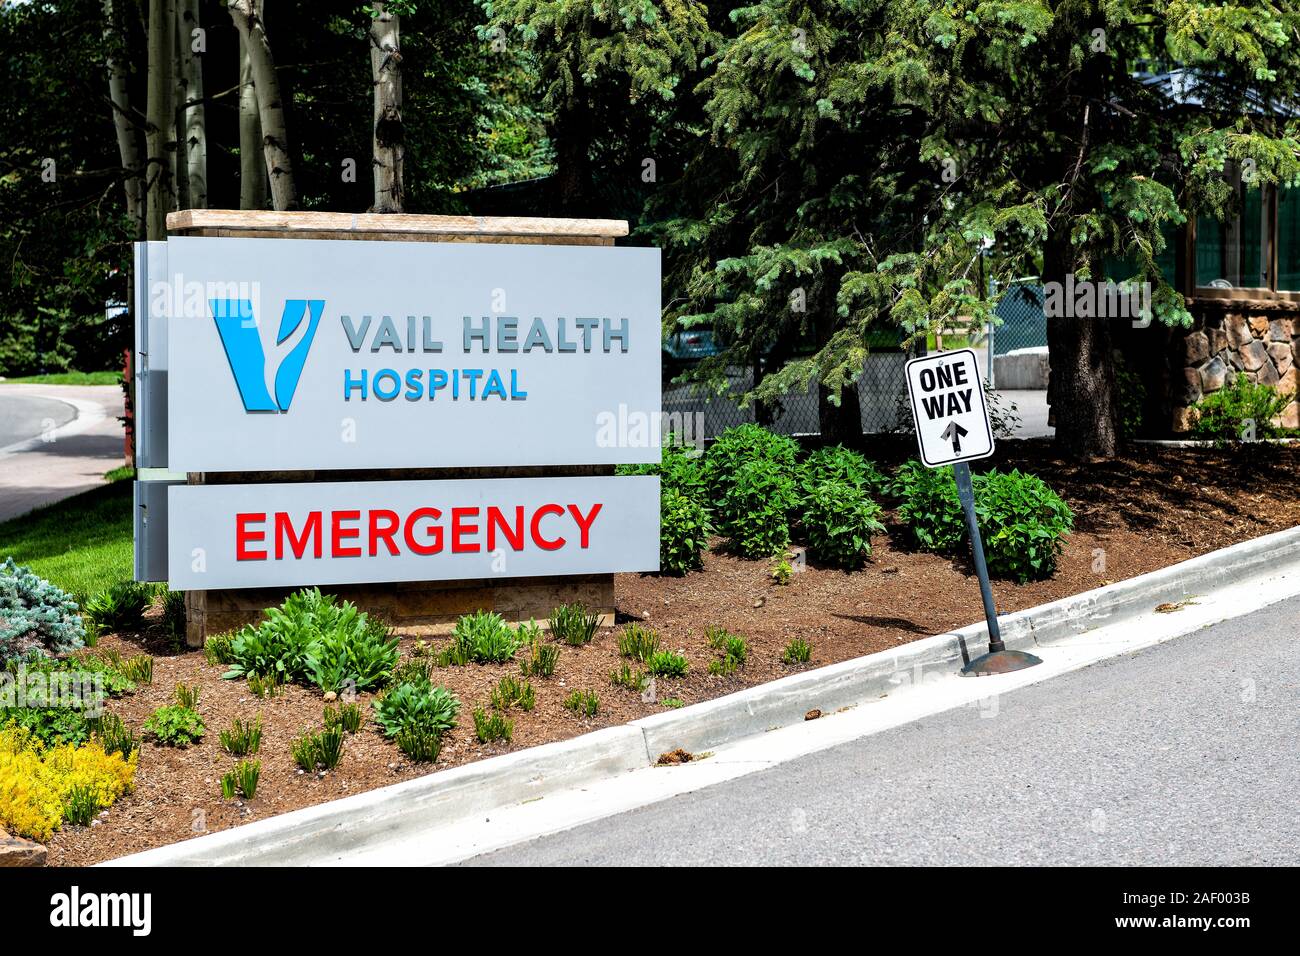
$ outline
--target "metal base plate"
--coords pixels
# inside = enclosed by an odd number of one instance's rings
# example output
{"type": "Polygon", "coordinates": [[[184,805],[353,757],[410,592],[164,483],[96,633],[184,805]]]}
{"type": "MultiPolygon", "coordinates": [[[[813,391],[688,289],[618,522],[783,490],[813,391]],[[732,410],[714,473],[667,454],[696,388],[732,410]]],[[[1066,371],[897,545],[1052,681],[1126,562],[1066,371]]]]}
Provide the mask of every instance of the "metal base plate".
{"type": "Polygon", "coordinates": [[[1042,663],[1041,659],[1031,654],[1016,650],[1002,650],[988,653],[969,662],[961,671],[962,676],[987,676],[1013,672],[1042,663]]]}

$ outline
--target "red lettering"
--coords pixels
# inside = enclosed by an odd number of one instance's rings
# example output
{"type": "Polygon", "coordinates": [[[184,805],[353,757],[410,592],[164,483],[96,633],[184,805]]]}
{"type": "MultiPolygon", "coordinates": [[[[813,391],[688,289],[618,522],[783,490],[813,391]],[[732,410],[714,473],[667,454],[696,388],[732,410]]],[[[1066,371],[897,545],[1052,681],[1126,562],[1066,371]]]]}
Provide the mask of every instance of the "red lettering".
{"type": "Polygon", "coordinates": [[[360,511],[336,511],[331,513],[331,555],[336,558],[355,557],[361,557],[361,547],[344,547],[341,542],[348,539],[358,538],[360,533],[359,529],[354,527],[346,528],[341,525],[345,521],[360,521],[360,511]]]}
{"type": "Polygon", "coordinates": [[[489,507],[487,511],[487,550],[493,553],[496,549],[496,530],[500,529],[514,551],[522,550],[524,543],[524,506],[515,506],[515,523],[513,528],[508,524],[501,510],[495,507],[489,507]]]}
{"type": "Polygon", "coordinates": [[[481,547],[478,543],[466,544],[462,542],[462,535],[472,535],[478,533],[478,525],[462,524],[462,518],[475,516],[480,512],[477,507],[452,508],[452,553],[472,553],[481,551],[481,547]]]}
{"type": "Polygon", "coordinates": [[[369,544],[368,549],[370,557],[376,556],[379,541],[385,542],[390,555],[395,556],[399,554],[399,549],[392,538],[400,526],[400,519],[396,512],[389,510],[371,510],[369,514],[369,544]],[[380,527],[379,521],[382,517],[386,523],[386,527],[380,527]]]}
{"type": "Polygon", "coordinates": [[[577,505],[569,504],[568,509],[580,529],[580,547],[585,550],[589,545],[589,532],[592,524],[603,507],[602,503],[595,503],[585,518],[577,505]]]}
{"type": "Polygon", "coordinates": [[[425,517],[436,523],[441,517],[441,512],[435,508],[418,508],[408,516],[404,528],[404,539],[409,549],[414,553],[420,555],[432,555],[442,550],[442,528],[436,524],[429,528],[429,535],[434,542],[431,546],[420,544],[415,537],[415,523],[425,517]]]}
{"type": "Polygon", "coordinates": [[[547,551],[553,551],[562,548],[566,542],[564,538],[560,537],[553,540],[548,540],[542,537],[540,531],[540,520],[548,514],[564,515],[564,509],[557,504],[547,504],[538,509],[533,516],[530,528],[533,541],[540,548],[547,551]]]}
{"type": "Polygon", "coordinates": [[[236,558],[241,561],[248,560],[264,560],[268,557],[266,550],[256,551],[251,551],[245,546],[249,542],[256,542],[265,540],[265,531],[252,531],[247,526],[250,521],[261,523],[265,522],[266,517],[265,513],[236,513],[236,558]]]}
{"type": "Polygon", "coordinates": [[[320,511],[309,512],[300,536],[295,536],[290,514],[278,511],[274,517],[275,549],[275,560],[283,560],[285,537],[287,539],[294,558],[301,559],[304,555],[309,538],[313,541],[313,556],[319,559],[322,555],[322,542],[321,538],[322,516],[320,511]]]}

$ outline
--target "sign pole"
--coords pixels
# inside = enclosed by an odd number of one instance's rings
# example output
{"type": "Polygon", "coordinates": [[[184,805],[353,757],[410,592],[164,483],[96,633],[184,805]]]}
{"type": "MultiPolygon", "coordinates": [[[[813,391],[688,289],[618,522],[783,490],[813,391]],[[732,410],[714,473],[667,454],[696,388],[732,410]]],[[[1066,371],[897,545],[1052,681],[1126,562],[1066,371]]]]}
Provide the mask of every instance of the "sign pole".
{"type": "Polygon", "coordinates": [[[963,461],[952,466],[961,503],[966,517],[974,563],[978,578],[989,637],[989,652],[969,662],[962,670],[963,676],[980,676],[1011,672],[1041,663],[1041,659],[1031,654],[1015,650],[1007,650],[1001,636],[978,524],[969,465],[963,461]]]}

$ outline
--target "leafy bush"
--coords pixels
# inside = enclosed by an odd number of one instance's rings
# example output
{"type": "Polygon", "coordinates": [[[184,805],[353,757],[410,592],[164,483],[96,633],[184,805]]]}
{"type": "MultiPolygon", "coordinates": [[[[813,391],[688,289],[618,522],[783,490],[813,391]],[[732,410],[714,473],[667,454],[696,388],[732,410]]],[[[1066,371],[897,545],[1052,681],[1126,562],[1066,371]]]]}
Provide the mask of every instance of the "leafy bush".
{"type": "MultiPolygon", "coordinates": [[[[709,449],[704,460],[704,477],[710,500],[724,503],[743,466],[755,463],[763,463],[769,473],[793,477],[798,449],[797,443],[789,437],[778,435],[756,424],[748,423],[725,430],[709,449]]],[[[724,506],[721,517],[725,525],[737,515],[724,506]]]]}
{"type": "Polygon", "coordinates": [[[655,676],[670,677],[678,677],[683,676],[687,673],[688,667],[687,659],[679,653],[670,651],[656,651],[646,662],[648,671],[655,676]]]}
{"type": "Polygon", "coordinates": [[[86,785],[82,784],[73,787],[66,796],[64,811],[64,822],[80,826],[89,826],[91,822],[100,809],[97,797],[93,789],[86,785]]]}
{"type": "Polygon", "coordinates": [[[429,732],[443,733],[455,727],[460,701],[447,689],[427,682],[414,681],[396,685],[374,703],[376,720],[387,737],[393,737],[403,730],[413,728],[429,732]]]}
{"type": "Polygon", "coordinates": [[[363,691],[385,686],[398,660],[398,643],[387,627],[346,601],[340,603],[314,588],[294,592],[277,608],[268,609],[262,622],[242,628],[233,639],[229,648],[230,668],[224,676],[228,679],[255,675],[275,678],[277,682],[307,682],[328,693],[347,687],[363,691]]]}
{"type": "Polygon", "coordinates": [[[104,591],[86,601],[83,609],[87,627],[98,634],[129,632],[136,632],[142,629],[144,612],[149,608],[152,599],[153,587],[147,583],[124,580],[115,583],[104,591]]]}
{"type": "Polygon", "coordinates": [[[661,492],[670,489],[685,497],[703,505],[707,503],[709,494],[705,477],[704,458],[695,448],[677,443],[670,434],[663,442],[660,464],[620,465],[615,472],[620,475],[657,475],[660,479],[661,492]]]}
{"type": "Polygon", "coordinates": [[[789,584],[793,575],[793,568],[786,553],[783,553],[774,560],[769,573],[774,583],[780,586],[785,586],[789,584]]]}
{"type": "Polygon", "coordinates": [[[439,666],[460,665],[471,663],[503,663],[512,659],[522,642],[519,631],[510,627],[499,614],[482,610],[475,613],[461,616],[454,627],[452,645],[437,656],[439,666]]]}
{"type": "Polygon", "coordinates": [[[786,471],[774,469],[771,463],[764,461],[751,461],[740,466],[728,487],[722,503],[722,511],[725,517],[723,530],[740,556],[753,559],[769,557],[785,548],[790,540],[789,516],[798,506],[798,493],[793,479],[786,471]]]}
{"type": "Polygon", "coordinates": [[[583,603],[563,604],[553,610],[549,620],[550,628],[552,635],[573,647],[584,645],[593,639],[599,624],[599,615],[590,612],[583,603]]]}
{"type": "Polygon", "coordinates": [[[801,493],[805,498],[826,481],[842,483],[873,497],[878,497],[886,490],[889,480],[874,463],[859,453],[840,445],[820,448],[812,453],[799,465],[798,480],[801,493]]]}
{"type": "Polygon", "coordinates": [[[560,651],[556,645],[544,643],[540,638],[534,638],[529,643],[527,656],[521,661],[520,666],[522,674],[527,677],[535,677],[548,678],[553,676],[557,664],[560,651]]]}
{"type": "Polygon", "coordinates": [[[642,662],[647,662],[650,658],[659,648],[660,640],[657,634],[651,629],[637,622],[631,622],[626,625],[618,642],[620,655],[642,662]]]}
{"type": "Polygon", "coordinates": [[[203,650],[206,661],[212,665],[231,665],[234,661],[232,646],[233,636],[227,633],[210,636],[206,639],[203,650]]]}
{"type": "Polygon", "coordinates": [[[476,708],[473,714],[476,736],[481,743],[490,743],[498,740],[508,742],[512,739],[514,722],[506,717],[501,713],[496,711],[486,711],[482,708],[476,708]]]}
{"type": "Polygon", "coordinates": [[[14,834],[45,841],[64,820],[72,794],[78,791],[77,802],[82,806],[93,800],[96,810],[106,808],[131,789],[138,758],[138,750],[127,759],[116,753],[108,753],[97,740],[80,746],[69,744],[48,747],[20,728],[0,729],[0,826],[14,834]]]}
{"type": "Polygon", "coordinates": [[[17,707],[0,710],[0,728],[14,728],[23,730],[35,740],[47,746],[84,744],[90,739],[93,731],[93,721],[87,718],[81,709],[60,706],[56,707],[17,707]]]}
{"type": "Polygon", "coordinates": [[[1196,406],[1199,416],[1191,431],[1196,438],[1235,441],[1242,439],[1245,430],[1253,423],[1255,439],[1265,439],[1285,436],[1285,431],[1273,425],[1272,420],[1284,410],[1295,395],[1280,394],[1270,386],[1251,383],[1247,375],[1240,373],[1232,383],[1205,397],[1196,406]]]}
{"type": "Polygon", "coordinates": [[[1073,513],[1066,503],[1045,483],[1035,476],[1015,470],[1008,473],[991,472],[978,476],[974,487],[976,510],[985,546],[985,554],[990,574],[1014,579],[1020,583],[1049,577],[1055,572],[1057,561],[1063,549],[1065,536],[1073,529],[1073,513]]]}
{"type": "Polygon", "coordinates": [[[260,716],[253,721],[245,721],[239,718],[234,718],[229,729],[220,732],[219,737],[222,748],[233,757],[241,757],[257,753],[260,749],[263,726],[262,721],[260,716]]]}
{"type": "Polygon", "coordinates": [[[536,699],[534,689],[530,682],[526,680],[521,681],[513,676],[508,675],[501,678],[497,686],[490,693],[490,705],[495,709],[504,711],[512,707],[517,707],[525,711],[530,711],[534,708],[536,699]]]}
{"type": "Polygon", "coordinates": [[[661,489],[660,558],[660,573],[679,577],[690,571],[703,569],[703,553],[707,550],[709,537],[714,531],[708,510],[698,501],[688,497],[671,488],[661,489]]]}
{"type": "Polygon", "coordinates": [[[786,664],[801,664],[810,662],[813,649],[812,644],[805,639],[796,637],[791,639],[781,655],[782,662],[786,664]]]}
{"type": "Polygon", "coordinates": [[[597,715],[599,708],[599,698],[596,692],[575,690],[564,699],[563,706],[574,714],[588,718],[593,718],[597,715]]]}
{"type": "Polygon", "coordinates": [[[83,646],[83,623],[71,596],[8,558],[0,567],[0,665],[12,660],[66,653],[83,646]]]}
{"type": "Polygon", "coordinates": [[[811,549],[822,561],[846,569],[857,569],[871,553],[871,536],[885,531],[880,518],[882,510],[862,488],[840,481],[826,480],[808,490],[802,503],[802,524],[811,549]]]}
{"type": "Polygon", "coordinates": [[[153,658],[146,654],[140,654],[127,659],[116,665],[118,671],[128,680],[136,684],[151,685],[153,680],[153,658]]]}
{"type": "MultiPolygon", "coordinates": [[[[1023,582],[1049,577],[1054,571],[1067,533],[1073,528],[1073,515],[1067,504],[1038,477],[1015,470],[1008,473],[992,471],[972,476],[976,512],[990,574],[1023,582]]],[[[925,469],[913,462],[900,469],[894,486],[903,499],[897,511],[912,542],[924,550],[951,554],[964,543],[967,527],[950,469],[925,469]]]]}
{"type": "Polygon", "coordinates": [[[184,707],[172,705],[159,708],[145,721],[144,730],[154,738],[158,744],[183,748],[202,741],[205,731],[203,718],[195,711],[184,707]]]}
{"type": "Polygon", "coordinates": [[[965,538],[966,528],[954,477],[950,468],[927,468],[918,462],[909,461],[897,470],[891,487],[892,493],[901,499],[896,513],[903,525],[904,538],[914,547],[938,553],[952,552],[965,538]]]}

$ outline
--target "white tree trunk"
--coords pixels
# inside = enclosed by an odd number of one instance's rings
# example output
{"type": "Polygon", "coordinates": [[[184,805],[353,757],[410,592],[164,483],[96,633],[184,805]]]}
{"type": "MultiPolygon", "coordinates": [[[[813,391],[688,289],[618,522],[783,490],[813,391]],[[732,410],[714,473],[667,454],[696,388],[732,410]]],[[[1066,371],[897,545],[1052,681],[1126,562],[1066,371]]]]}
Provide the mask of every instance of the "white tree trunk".
{"type": "Polygon", "coordinates": [[[183,141],[185,119],[184,114],[188,95],[187,81],[182,52],[180,9],[181,0],[173,0],[176,5],[175,17],[171,26],[173,60],[172,75],[174,90],[172,105],[173,115],[170,137],[170,155],[172,176],[174,184],[174,209],[188,208],[188,169],[185,159],[183,141]]]}
{"type": "Polygon", "coordinates": [[[132,224],[134,234],[138,237],[144,236],[144,209],[142,192],[140,143],[135,124],[131,119],[127,64],[124,58],[120,58],[112,54],[125,40],[124,32],[119,29],[112,0],[104,0],[103,4],[106,18],[105,45],[110,52],[107,63],[109,75],[109,90],[121,166],[125,174],[124,185],[127,214],[132,224]]]}
{"type": "Polygon", "coordinates": [[[174,53],[175,0],[153,0],[149,5],[147,40],[148,71],[147,94],[147,200],[146,233],[149,240],[161,240],[166,238],[166,216],[173,206],[171,160],[168,148],[168,135],[174,121],[172,68],[174,53]]]}
{"type": "Polygon", "coordinates": [[[404,206],[403,162],[404,158],[404,130],[402,116],[400,29],[399,17],[388,9],[388,2],[374,0],[370,42],[373,89],[373,131],[374,213],[401,213],[404,206]]]}
{"type": "Polygon", "coordinates": [[[203,52],[194,49],[196,42],[194,31],[202,26],[199,21],[199,0],[180,0],[180,23],[179,36],[181,59],[184,72],[188,105],[183,114],[183,141],[187,171],[188,207],[193,208],[207,208],[207,151],[203,72],[203,52]]]}
{"type": "Polygon", "coordinates": [[[246,45],[241,36],[239,43],[240,73],[239,122],[240,170],[240,209],[265,209],[267,196],[266,163],[263,151],[261,129],[256,92],[252,77],[251,65],[246,49],[246,45]]]}
{"type": "Polygon", "coordinates": [[[235,25],[246,45],[258,103],[264,151],[273,205],[276,210],[293,209],[297,203],[296,188],[289,151],[284,112],[270,45],[255,0],[230,0],[228,8],[235,25]]]}

